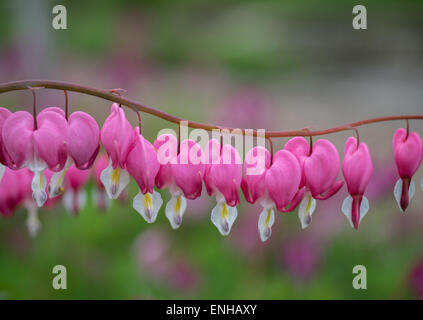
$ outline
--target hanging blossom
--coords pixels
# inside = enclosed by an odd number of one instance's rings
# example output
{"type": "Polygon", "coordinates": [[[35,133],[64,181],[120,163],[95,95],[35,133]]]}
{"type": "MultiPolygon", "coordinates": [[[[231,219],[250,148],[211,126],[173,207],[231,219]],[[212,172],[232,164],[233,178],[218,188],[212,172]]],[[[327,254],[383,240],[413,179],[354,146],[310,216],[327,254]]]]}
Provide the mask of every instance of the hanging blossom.
{"type": "Polygon", "coordinates": [[[202,179],[204,174],[203,151],[200,145],[196,142],[189,139],[183,140],[180,144],[178,153],[178,142],[175,136],[171,134],[162,134],[155,140],[154,145],[157,151],[157,156],[160,164],[160,168],[155,178],[155,184],[159,189],[168,188],[171,195],[171,198],[167,204],[165,209],[166,215],[173,229],[177,229],[181,225],[183,216],[187,207],[187,199],[193,200],[199,197],[202,191],[202,179]]]}
{"type": "Polygon", "coordinates": [[[134,146],[127,156],[126,167],[128,172],[136,181],[140,190],[133,200],[133,208],[149,223],[153,223],[156,219],[159,211],[163,203],[161,196],[158,192],[154,190],[154,185],[155,179],[160,167],[156,151],[152,144],[141,135],[139,127],[135,128],[136,137],[134,146]]]}
{"type": "Polygon", "coordinates": [[[48,186],[48,190],[50,198],[54,198],[62,193],[64,189],[63,184],[65,180],[65,176],[68,169],[74,164],[77,169],[86,170],[91,167],[97,156],[100,146],[99,144],[100,134],[99,128],[97,122],[91,116],[84,112],[77,111],[71,114],[67,122],[68,124],[68,144],[67,149],[68,153],[66,163],[64,167],[61,171],[54,173],[48,186]]]}
{"type": "Polygon", "coordinates": [[[100,178],[101,173],[108,165],[108,160],[106,155],[102,154],[98,156],[98,157],[94,164],[93,169],[93,174],[95,185],[92,192],[93,201],[100,210],[103,211],[107,210],[110,204],[110,198],[108,197],[103,184],[100,178]]]}
{"type": "Polygon", "coordinates": [[[30,169],[34,174],[31,186],[33,197],[39,207],[43,205],[47,199],[46,186],[46,178],[43,172],[46,168],[56,172],[61,171],[64,167],[67,159],[68,131],[68,127],[63,110],[55,107],[49,107],[40,112],[34,122],[34,117],[29,113],[25,111],[19,111],[9,115],[3,124],[2,135],[4,150],[3,154],[9,167],[16,170],[26,167],[30,169]]]}
{"type": "Polygon", "coordinates": [[[279,150],[274,156],[272,160],[269,151],[262,147],[258,146],[251,149],[246,155],[244,163],[244,178],[241,186],[245,197],[248,202],[253,203],[258,202],[263,208],[258,221],[258,229],[260,238],[263,242],[270,238],[272,231],[272,226],[275,220],[275,210],[283,212],[291,212],[297,207],[304,195],[305,190],[304,186],[300,188],[301,176],[301,169],[297,159],[291,152],[284,150],[279,150]]]}
{"type": "Polygon", "coordinates": [[[342,169],[346,184],[350,195],[345,199],[342,205],[342,210],[353,228],[358,229],[359,224],[364,216],[366,215],[369,209],[369,203],[367,198],[363,196],[373,172],[373,166],[369,150],[367,143],[359,142],[353,137],[349,137],[345,144],[344,157],[342,165],[342,169]]]}
{"type": "Polygon", "coordinates": [[[11,216],[18,207],[22,205],[27,209],[28,215],[26,221],[27,228],[30,236],[35,237],[38,233],[41,227],[38,217],[38,205],[32,200],[31,186],[31,182],[34,174],[29,169],[25,168],[21,170],[13,170],[5,166],[4,176],[0,184],[0,212],[3,216],[7,217],[11,216]]]}
{"type": "Polygon", "coordinates": [[[238,214],[236,206],[240,203],[239,194],[239,190],[242,179],[242,162],[238,152],[232,145],[225,144],[221,147],[220,143],[214,139],[209,140],[205,152],[206,166],[204,174],[204,180],[209,196],[215,195],[217,204],[212,210],[211,215],[211,221],[217,228],[224,237],[229,234],[233,224],[236,219],[238,214]]]}
{"type": "Polygon", "coordinates": [[[420,136],[415,132],[408,133],[405,129],[400,128],[394,133],[392,144],[393,148],[394,158],[400,178],[396,183],[394,189],[394,195],[399,207],[402,212],[405,212],[415,192],[415,185],[412,179],[413,176],[421,164],[423,152],[423,145],[420,136]]]}
{"type": "Polygon", "coordinates": [[[329,141],[325,139],[318,140],[310,147],[306,139],[302,137],[294,137],[287,142],[284,149],[290,151],[298,160],[300,164],[302,173],[301,178],[300,188],[305,186],[306,190],[305,195],[299,206],[298,215],[303,229],[309,226],[312,221],[312,215],[316,207],[316,199],[321,200],[326,200],[338,192],[343,185],[343,181],[336,181],[339,173],[340,165],[340,161],[338,152],[335,146],[329,141]]]}
{"type": "Polygon", "coordinates": [[[6,158],[4,154],[5,153],[3,144],[2,139],[2,131],[3,125],[6,119],[12,114],[8,109],[0,107],[0,182],[5,171],[7,164],[6,158]]]}
{"type": "Polygon", "coordinates": [[[118,104],[114,103],[111,107],[111,111],[101,130],[101,142],[107,153],[109,158],[109,163],[106,169],[103,170],[100,176],[102,182],[108,195],[112,199],[117,199],[121,193],[129,183],[130,179],[129,173],[126,170],[126,162],[128,154],[133,147],[136,139],[131,125],[126,118],[124,111],[118,104]]]}
{"type": "Polygon", "coordinates": [[[65,178],[67,186],[66,190],[63,196],[63,205],[70,214],[75,215],[79,213],[85,206],[87,197],[86,192],[83,188],[87,182],[89,178],[90,172],[89,170],[82,170],[78,169],[75,165],[71,165],[67,170],[65,178]]]}
{"type": "Polygon", "coordinates": [[[29,187],[29,191],[31,187],[23,182],[25,181],[23,173],[24,170],[13,170],[5,166],[3,177],[0,183],[0,212],[2,216],[7,217],[11,216],[14,212],[17,207],[21,204],[25,197],[24,187],[29,187]]]}

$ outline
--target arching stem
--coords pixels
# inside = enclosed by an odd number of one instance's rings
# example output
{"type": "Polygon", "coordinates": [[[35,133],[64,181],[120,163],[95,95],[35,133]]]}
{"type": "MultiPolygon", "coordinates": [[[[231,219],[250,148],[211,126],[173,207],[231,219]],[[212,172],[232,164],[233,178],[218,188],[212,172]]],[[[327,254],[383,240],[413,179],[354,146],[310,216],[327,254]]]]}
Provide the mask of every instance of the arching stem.
{"type": "MultiPolygon", "coordinates": [[[[173,123],[180,123],[183,119],[154,108],[144,105],[125,97],[114,94],[111,90],[107,90],[59,81],[45,80],[24,80],[0,84],[0,94],[5,92],[29,89],[29,87],[37,87],[62,90],[66,90],[91,95],[124,105],[136,110],[143,112],[148,113],[173,123]]],[[[265,137],[274,137],[315,136],[325,135],[337,132],[346,131],[352,128],[374,123],[398,120],[415,119],[423,120],[423,115],[395,115],[397,116],[378,117],[350,123],[327,129],[306,132],[305,130],[269,131],[265,132],[265,137]]],[[[193,121],[188,121],[188,127],[193,128],[205,129],[209,131],[220,128],[216,125],[197,122],[193,121]]],[[[255,130],[248,132],[244,129],[240,129],[243,135],[249,134],[255,136],[263,134],[255,130]]],[[[234,128],[226,128],[231,131],[234,128]]],[[[114,91],[120,91],[115,88],[114,91]]]]}

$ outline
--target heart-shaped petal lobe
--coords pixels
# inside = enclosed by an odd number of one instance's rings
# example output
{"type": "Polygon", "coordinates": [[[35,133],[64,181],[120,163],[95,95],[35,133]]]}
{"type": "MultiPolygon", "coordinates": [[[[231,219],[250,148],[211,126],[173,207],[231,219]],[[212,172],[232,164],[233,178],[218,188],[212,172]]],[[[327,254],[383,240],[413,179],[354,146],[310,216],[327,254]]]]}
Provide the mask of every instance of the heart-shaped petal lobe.
{"type": "Polygon", "coordinates": [[[275,204],[278,211],[283,211],[288,204],[292,201],[294,197],[298,192],[301,180],[301,170],[298,161],[292,153],[286,150],[280,150],[274,155],[273,163],[266,173],[265,181],[268,194],[275,204]]]}
{"type": "Polygon", "coordinates": [[[139,133],[138,127],[134,130],[136,130],[137,136],[136,141],[134,146],[128,155],[126,164],[126,168],[129,173],[136,181],[140,189],[143,194],[147,193],[153,193],[155,179],[160,167],[156,151],[152,144],[148,141],[139,133]]]}
{"type": "Polygon", "coordinates": [[[343,174],[347,185],[348,191],[351,196],[360,195],[364,194],[373,172],[373,166],[368,146],[362,142],[357,147],[357,140],[353,137],[349,137],[345,144],[344,158],[342,166],[343,174]]]}
{"type": "Polygon", "coordinates": [[[104,123],[100,133],[101,142],[112,161],[113,168],[120,167],[125,168],[126,159],[135,142],[135,136],[131,125],[127,119],[123,110],[117,103],[112,104],[110,114],[104,123]]]}
{"type": "Polygon", "coordinates": [[[202,187],[202,181],[204,172],[203,153],[201,146],[193,140],[188,139],[181,142],[180,147],[180,152],[177,157],[177,163],[171,165],[171,171],[174,182],[183,192],[186,198],[191,200],[195,199],[201,195],[202,187]]]}
{"type": "Polygon", "coordinates": [[[219,163],[211,166],[210,171],[210,179],[218,194],[224,196],[226,203],[230,206],[235,206],[240,203],[239,194],[239,189],[241,185],[242,177],[242,162],[238,152],[235,148],[228,144],[225,144],[222,148],[219,163]]]}
{"type": "Polygon", "coordinates": [[[96,121],[91,116],[84,112],[75,112],[70,115],[68,122],[69,124],[69,143],[68,150],[69,156],[74,160],[76,168],[83,169],[90,168],[94,161],[98,153],[99,149],[100,130],[96,121]]]}

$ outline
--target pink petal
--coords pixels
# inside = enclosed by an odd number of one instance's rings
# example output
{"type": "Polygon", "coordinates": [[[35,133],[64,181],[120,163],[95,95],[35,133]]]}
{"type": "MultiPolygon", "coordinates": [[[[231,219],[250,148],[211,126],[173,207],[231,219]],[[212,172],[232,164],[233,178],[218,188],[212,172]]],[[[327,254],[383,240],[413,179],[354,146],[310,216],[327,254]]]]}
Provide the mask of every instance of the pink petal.
{"type": "Polygon", "coordinates": [[[126,164],[126,168],[129,173],[136,181],[140,189],[143,194],[149,193],[153,193],[154,187],[155,178],[159,170],[160,166],[157,156],[156,151],[152,144],[143,137],[139,132],[138,126],[135,130],[137,134],[136,142],[134,147],[128,155],[126,164]]]}
{"type": "Polygon", "coordinates": [[[285,144],[285,145],[283,149],[291,152],[297,159],[300,164],[300,165],[302,172],[300,187],[304,186],[306,183],[304,169],[304,163],[305,159],[309,156],[310,151],[310,147],[307,141],[304,137],[295,137],[291,139],[285,144]]]}
{"type": "Polygon", "coordinates": [[[69,140],[68,151],[69,155],[74,161],[77,168],[84,169],[91,167],[99,151],[99,147],[100,131],[97,123],[91,116],[84,112],[73,112],[68,119],[69,127],[69,140]]]}
{"type": "Polygon", "coordinates": [[[77,191],[85,185],[88,180],[90,174],[89,170],[81,170],[74,166],[76,165],[73,165],[67,169],[66,174],[66,178],[69,184],[70,188],[71,188],[75,191],[77,191]]]}
{"type": "Polygon", "coordinates": [[[23,167],[26,161],[31,159],[33,156],[33,137],[34,121],[32,115],[25,111],[17,111],[9,116],[3,123],[2,138],[3,144],[6,151],[10,158],[10,163],[8,165],[16,169],[23,167]]]}
{"type": "Polygon", "coordinates": [[[7,165],[6,157],[8,157],[5,154],[6,151],[3,144],[2,134],[3,125],[5,121],[12,113],[7,109],[0,107],[0,163],[4,164],[2,165],[7,165]]]}
{"type": "Polygon", "coordinates": [[[369,150],[367,144],[362,141],[357,149],[357,140],[353,137],[349,137],[345,144],[344,158],[342,166],[343,174],[348,188],[348,192],[353,196],[358,195],[363,195],[373,173],[373,166],[369,150]]]}
{"type": "Polygon", "coordinates": [[[175,136],[171,134],[163,134],[158,137],[155,141],[153,145],[157,152],[157,156],[160,164],[160,169],[156,176],[155,181],[156,186],[160,189],[167,187],[173,182],[171,163],[176,163],[177,155],[178,142],[175,136]]]}
{"type": "Polygon", "coordinates": [[[275,204],[279,211],[283,211],[287,205],[291,202],[298,191],[301,180],[301,170],[297,159],[292,153],[286,150],[280,150],[275,154],[273,163],[267,171],[265,180],[268,194],[275,204]]]}
{"type": "Polygon", "coordinates": [[[219,164],[212,165],[210,172],[210,177],[215,188],[224,196],[226,202],[230,207],[239,204],[239,189],[241,185],[242,175],[242,162],[238,152],[235,148],[228,144],[225,144],[222,148],[219,164]]]}
{"type": "Polygon", "coordinates": [[[246,184],[251,195],[252,204],[265,194],[266,189],[265,180],[266,172],[270,165],[270,160],[271,156],[269,151],[265,148],[261,147],[255,147],[248,151],[245,157],[244,164],[244,173],[246,184]]]}
{"type": "Polygon", "coordinates": [[[422,141],[418,133],[414,132],[410,132],[406,139],[407,134],[406,130],[400,127],[395,133],[392,141],[395,162],[398,170],[398,172],[401,178],[411,178],[415,173],[418,169],[422,161],[423,145],[422,141]]]}
{"type": "Polygon", "coordinates": [[[132,148],[135,142],[135,136],[131,125],[126,118],[124,111],[118,104],[114,103],[111,107],[111,113],[105,121],[101,130],[101,142],[112,161],[113,168],[120,166],[121,168],[125,168],[126,159],[129,152],[132,148]]]}
{"type": "Polygon", "coordinates": [[[180,147],[180,152],[177,157],[177,164],[171,165],[171,171],[175,183],[183,192],[186,198],[191,200],[195,199],[201,195],[202,187],[202,180],[204,172],[203,153],[201,146],[193,140],[188,139],[181,142],[180,147]]]}
{"type": "Polygon", "coordinates": [[[41,159],[45,161],[50,169],[54,171],[59,171],[63,169],[67,158],[68,125],[65,118],[56,110],[50,110],[53,108],[47,108],[40,112],[37,117],[37,124],[38,128],[33,132],[34,148],[36,155],[41,159]]]}
{"type": "Polygon", "coordinates": [[[220,160],[221,145],[220,144],[216,139],[210,139],[205,149],[204,155],[205,163],[204,177],[203,178],[205,183],[206,189],[207,192],[209,196],[213,195],[214,191],[215,191],[215,187],[211,178],[210,174],[210,170],[213,164],[218,164],[220,160]]]}
{"type": "Polygon", "coordinates": [[[95,161],[94,168],[94,179],[97,185],[100,189],[104,189],[104,186],[100,178],[101,173],[108,165],[108,157],[103,154],[96,158],[98,159],[95,161]]]}
{"type": "Polygon", "coordinates": [[[303,168],[307,185],[311,192],[314,198],[330,189],[335,182],[339,172],[340,165],[340,161],[337,149],[331,142],[325,139],[320,139],[314,143],[311,155],[305,159],[303,168]]]}

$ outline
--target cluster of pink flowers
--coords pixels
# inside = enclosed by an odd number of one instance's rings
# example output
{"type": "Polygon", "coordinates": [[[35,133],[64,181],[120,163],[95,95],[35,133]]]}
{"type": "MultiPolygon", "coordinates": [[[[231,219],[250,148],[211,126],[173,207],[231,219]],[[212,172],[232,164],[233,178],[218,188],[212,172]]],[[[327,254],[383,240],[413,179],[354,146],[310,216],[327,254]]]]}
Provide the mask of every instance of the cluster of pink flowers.
{"type": "MultiPolygon", "coordinates": [[[[243,164],[238,152],[231,144],[223,144],[215,139],[210,139],[204,149],[195,140],[187,139],[179,142],[173,134],[160,134],[152,144],[142,136],[140,128],[133,129],[120,105],[113,104],[110,114],[100,130],[95,120],[85,112],[75,112],[67,118],[61,109],[54,107],[44,109],[35,118],[24,110],[13,113],[0,107],[0,178],[4,174],[0,187],[0,211],[7,216],[32,191],[32,197],[39,206],[63,193],[65,176],[68,176],[68,191],[64,196],[64,205],[71,211],[77,211],[85,201],[85,195],[79,191],[88,178],[87,170],[92,166],[98,154],[101,143],[108,155],[108,161],[100,157],[94,170],[98,191],[95,195],[102,207],[106,207],[108,200],[105,195],[114,200],[126,189],[132,176],[140,190],[133,200],[133,208],[149,223],[153,223],[156,219],[163,202],[161,194],[154,189],[169,189],[171,198],[165,207],[165,214],[174,230],[180,226],[187,206],[187,199],[193,200],[201,195],[204,182],[208,196],[215,195],[217,203],[211,213],[211,220],[222,235],[228,235],[238,214],[236,206],[240,203],[240,188],[249,203],[259,203],[263,209],[258,220],[258,229],[261,240],[265,241],[270,237],[276,211],[290,212],[297,208],[302,229],[310,225],[317,200],[327,200],[342,188],[344,181],[338,179],[340,168],[340,158],[337,150],[331,142],[325,139],[318,140],[311,146],[304,137],[294,137],[285,144],[284,148],[273,155],[265,148],[258,146],[248,151],[243,164]],[[23,176],[13,175],[13,170],[21,172],[23,176]]],[[[370,204],[364,195],[373,171],[373,166],[368,146],[351,136],[345,143],[342,171],[349,195],[342,204],[342,210],[355,230],[368,211],[370,204]]],[[[400,178],[394,188],[395,197],[401,210],[405,211],[415,192],[415,186],[412,179],[422,160],[423,146],[419,134],[398,128],[393,139],[394,157],[400,178]]]]}

